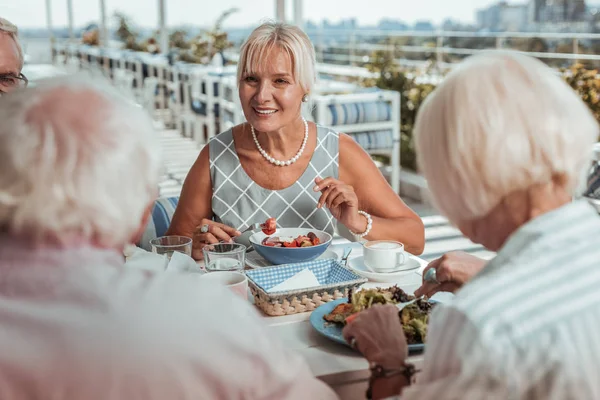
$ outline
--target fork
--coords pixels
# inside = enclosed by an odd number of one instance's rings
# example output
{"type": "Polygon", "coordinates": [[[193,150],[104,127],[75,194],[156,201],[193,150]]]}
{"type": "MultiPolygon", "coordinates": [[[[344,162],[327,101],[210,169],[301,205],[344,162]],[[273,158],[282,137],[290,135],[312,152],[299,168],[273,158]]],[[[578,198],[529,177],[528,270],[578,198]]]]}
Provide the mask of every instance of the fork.
{"type": "Polygon", "coordinates": [[[341,259],[340,262],[342,265],[347,266],[349,256],[352,251],[352,247],[348,246],[344,249],[344,254],[343,254],[341,259]]]}
{"type": "Polygon", "coordinates": [[[243,231],[241,231],[241,234],[245,233],[249,231],[255,231],[261,229],[261,223],[255,223],[253,224],[252,224],[247,228],[243,231]]]}
{"type": "Polygon", "coordinates": [[[400,311],[407,306],[414,303],[419,300],[425,298],[425,296],[423,295],[410,301],[404,303],[400,303],[396,304],[396,306],[398,309],[400,311]]]}

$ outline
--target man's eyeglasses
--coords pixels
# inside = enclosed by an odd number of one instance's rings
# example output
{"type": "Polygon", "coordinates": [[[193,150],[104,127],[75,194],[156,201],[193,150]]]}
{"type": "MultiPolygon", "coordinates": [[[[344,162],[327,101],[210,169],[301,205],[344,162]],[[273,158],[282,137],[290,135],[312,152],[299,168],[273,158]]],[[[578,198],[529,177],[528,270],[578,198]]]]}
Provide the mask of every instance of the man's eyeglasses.
{"type": "Polygon", "coordinates": [[[0,92],[4,92],[27,86],[28,82],[27,78],[21,73],[17,75],[10,73],[5,74],[0,74],[0,92]]]}

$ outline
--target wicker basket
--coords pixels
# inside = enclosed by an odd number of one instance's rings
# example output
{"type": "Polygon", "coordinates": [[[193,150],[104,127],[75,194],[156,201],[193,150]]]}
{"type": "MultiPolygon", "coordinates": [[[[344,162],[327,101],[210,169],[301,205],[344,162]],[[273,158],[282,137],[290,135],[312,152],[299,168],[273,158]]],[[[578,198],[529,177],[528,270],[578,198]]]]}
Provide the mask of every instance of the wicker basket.
{"type": "Polygon", "coordinates": [[[255,304],[266,314],[272,316],[280,316],[312,311],[324,303],[348,296],[349,291],[357,288],[368,281],[343,266],[334,259],[295,264],[289,264],[247,271],[249,287],[254,298],[255,304]],[[306,268],[309,268],[319,278],[319,282],[325,282],[322,286],[281,292],[268,293],[268,286],[272,287],[306,268]]]}

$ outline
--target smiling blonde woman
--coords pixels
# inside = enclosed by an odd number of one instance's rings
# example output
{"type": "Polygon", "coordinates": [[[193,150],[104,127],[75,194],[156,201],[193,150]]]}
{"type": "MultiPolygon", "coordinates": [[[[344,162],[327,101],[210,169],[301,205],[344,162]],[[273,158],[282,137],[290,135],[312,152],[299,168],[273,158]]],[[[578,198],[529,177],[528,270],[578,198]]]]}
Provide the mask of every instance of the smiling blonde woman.
{"type": "Polygon", "coordinates": [[[421,254],[424,244],[424,228],[420,219],[392,189],[365,151],[349,136],[305,120],[302,116],[302,104],[308,104],[316,81],[314,48],[307,35],[297,27],[282,23],[265,23],[254,30],[241,49],[238,71],[239,98],[247,122],[219,134],[204,148],[187,176],[168,234],[194,236],[194,257],[201,258],[201,248],[206,244],[230,239],[252,224],[275,216],[280,227],[302,227],[333,232],[336,220],[358,236],[368,239],[391,239],[403,242],[410,253],[421,254]]]}

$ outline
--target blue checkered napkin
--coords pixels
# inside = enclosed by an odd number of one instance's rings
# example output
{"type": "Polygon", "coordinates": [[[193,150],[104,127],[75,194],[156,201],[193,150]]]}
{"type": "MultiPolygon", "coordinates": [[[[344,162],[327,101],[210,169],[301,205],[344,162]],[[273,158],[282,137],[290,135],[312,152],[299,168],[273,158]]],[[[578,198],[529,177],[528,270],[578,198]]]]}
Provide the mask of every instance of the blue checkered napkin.
{"type": "Polygon", "coordinates": [[[282,265],[268,268],[255,269],[247,272],[247,276],[258,286],[267,292],[273,287],[298,273],[306,268],[313,272],[319,282],[320,285],[327,285],[344,282],[353,281],[361,277],[346,269],[335,259],[321,259],[302,263],[282,265]]]}

